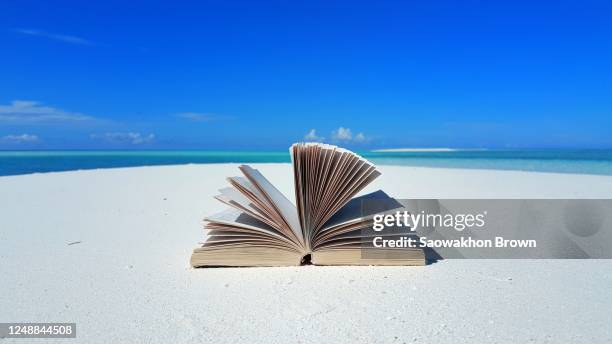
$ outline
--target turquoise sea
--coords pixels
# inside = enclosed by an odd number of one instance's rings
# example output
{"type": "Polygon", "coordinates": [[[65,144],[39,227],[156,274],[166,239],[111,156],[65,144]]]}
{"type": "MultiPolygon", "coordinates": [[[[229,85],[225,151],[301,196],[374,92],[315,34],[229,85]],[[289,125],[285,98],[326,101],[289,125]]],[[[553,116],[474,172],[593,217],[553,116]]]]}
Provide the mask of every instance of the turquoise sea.
{"type": "MultiPolygon", "coordinates": [[[[267,163],[290,162],[288,151],[251,152],[241,151],[0,151],[0,176],[45,172],[105,168],[141,166],[188,164],[227,163],[267,163]]],[[[467,150],[440,152],[358,152],[363,156],[376,164],[456,168],[494,169],[608,175],[612,175],[612,150],[580,149],[566,150],[467,150]]]]}

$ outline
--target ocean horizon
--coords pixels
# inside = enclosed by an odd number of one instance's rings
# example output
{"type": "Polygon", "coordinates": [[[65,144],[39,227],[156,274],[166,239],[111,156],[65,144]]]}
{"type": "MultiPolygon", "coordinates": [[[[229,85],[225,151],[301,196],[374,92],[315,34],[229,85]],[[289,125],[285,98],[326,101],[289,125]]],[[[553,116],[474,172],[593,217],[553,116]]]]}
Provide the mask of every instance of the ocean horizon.
{"type": "MultiPolygon", "coordinates": [[[[197,150],[59,150],[33,151],[21,150],[19,151],[0,151],[0,176],[108,168],[193,164],[239,163],[290,163],[289,151],[219,151],[197,150]]],[[[430,150],[392,151],[357,151],[365,158],[379,165],[391,165],[425,167],[507,170],[539,172],[569,173],[603,175],[612,175],[612,149],[525,149],[503,150],[489,149],[467,150],[454,149],[435,151],[430,150]]]]}

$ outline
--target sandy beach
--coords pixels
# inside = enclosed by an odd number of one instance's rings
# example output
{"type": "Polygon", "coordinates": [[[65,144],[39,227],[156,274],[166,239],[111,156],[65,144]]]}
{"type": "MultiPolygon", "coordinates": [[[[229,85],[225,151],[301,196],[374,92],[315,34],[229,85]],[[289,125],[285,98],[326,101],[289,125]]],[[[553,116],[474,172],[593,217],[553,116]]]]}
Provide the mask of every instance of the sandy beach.
{"type": "MultiPolygon", "coordinates": [[[[225,177],[238,174],[238,164],[215,164],[108,169],[0,177],[0,322],[76,322],[78,343],[157,343],[180,342],[227,343],[245,342],[284,343],[366,342],[371,343],[452,343],[471,342],[490,343],[545,342],[599,343],[612,341],[609,313],[612,301],[608,296],[612,283],[612,260],[444,260],[422,267],[324,267],[191,269],[188,262],[192,249],[203,239],[202,218],[226,207],[212,197],[226,184],[225,177]]],[[[381,189],[397,198],[611,198],[612,176],[380,166],[383,175],[363,192],[381,189]]],[[[292,176],[290,164],[256,164],[263,174],[293,200],[292,176]]],[[[39,339],[28,342],[67,342],[63,340],[39,339]]],[[[21,344],[22,339],[2,340],[21,344]]]]}

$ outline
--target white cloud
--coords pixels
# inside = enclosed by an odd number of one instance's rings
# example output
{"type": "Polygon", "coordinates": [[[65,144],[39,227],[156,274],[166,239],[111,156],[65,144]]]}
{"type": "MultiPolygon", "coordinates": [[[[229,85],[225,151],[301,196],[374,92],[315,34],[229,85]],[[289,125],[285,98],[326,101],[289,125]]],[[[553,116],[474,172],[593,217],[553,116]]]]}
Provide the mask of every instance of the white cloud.
{"type": "Polygon", "coordinates": [[[333,131],[331,135],[333,140],[347,143],[350,142],[361,143],[369,141],[369,138],[365,136],[361,131],[354,136],[350,128],[340,127],[333,131]]]}
{"type": "Polygon", "coordinates": [[[235,118],[231,116],[221,115],[210,113],[188,112],[185,112],[176,114],[177,117],[188,120],[196,122],[207,122],[225,120],[231,120],[235,118]]]}
{"type": "Polygon", "coordinates": [[[356,135],[355,134],[354,141],[357,142],[363,142],[367,141],[367,140],[366,136],[362,133],[361,132],[356,135]]]}
{"type": "Polygon", "coordinates": [[[332,133],[332,137],[334,140],[341,141],[351,141],[352,139],[352,134],[351,129],[342,127],[337,128],[339,129],[333,131],[332,133]]]}
{"type": "Polygon", "coordinates": [[[202,113],[190,112],[186,112],[184,113],[180,113],[176,115],[178,117],[189,120],[199,122],[205,122],[210,121],[215,119],[215,116],[211,114],[202,113]]]}
{"type": "Polygon", "coordinates": [[[8,105],[0,105],[0,122],[11,122],[23,124],[32,123],[58,122],[77,121],[84,121],[93,120],[93,117],[83,114],[75,112],[70,112],[60,109],[48,106],[45,106],[38,102],[34,101],[18,100],[14,100],[8,105]]]}
{"type": "Polygon", "coordinates": [[[305,140],[308,141],[324,141],[325,138],[317,135],[316,131],[315,129],[311,129],[304,137],[305,140]]]}
{"type": "Polygon", "coordinates": [[[25,134],[17,135],[9,135],[2,137],[2,141],[6,142],[15,143],[33,143],[39,141],[39,137],[37,135],[27,134],[23,133],[25,134]]]}
{"type": "Polygon", "coordinates": [[[63,42],[72,44],[93,46],[95,43],[89,40],[79,37],[70,35],[51,33],[45,31],[32,29],[14,29],[13,31],[24,35],[35,36],[63,42]]]}
{"type": "Polygon", "coordinates": [[[135,145],[152,143],[156,139],[154,134],[143,135],[137,132],[111,132],[113,133],[95,134],[91,134],[90,138],[98,140],[102,140],[109,143],[120,144],[126,144],[126,143],[135,145]]]}

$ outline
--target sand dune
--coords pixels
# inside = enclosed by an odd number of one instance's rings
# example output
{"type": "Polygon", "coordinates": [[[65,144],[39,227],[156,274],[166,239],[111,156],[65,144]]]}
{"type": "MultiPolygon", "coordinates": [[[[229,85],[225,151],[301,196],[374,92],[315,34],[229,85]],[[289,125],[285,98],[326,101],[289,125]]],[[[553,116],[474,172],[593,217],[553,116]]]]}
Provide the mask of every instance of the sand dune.
{"type": "MultiPolygon", "coordinates": [[[[238,174],[237,164],[222,164],[112,169],[0,177],[0,322],[77,322],[77,343],[141,342],[162,343],[174,342],[247,343],[327,342],[454,343],[467,341],[509,343],[534,341],[599,343],[612,340],[608,313],[612,303],[608,296],[612,278],[611,260],[445,260],[423,267],[315,267],[228,269],[190,269],[189,258],[192,248],[203,238],[201,218],[226,207],[211,198],[225,184],[225,176],[238,174]]],[[[562,174],[381,166],[383,175],[364,192],[381,189],[398,198],[609,198],[612,194],[612,177],[562,174]]],[[[255,165],[293,200],[290,164],[255,165]]]]}

